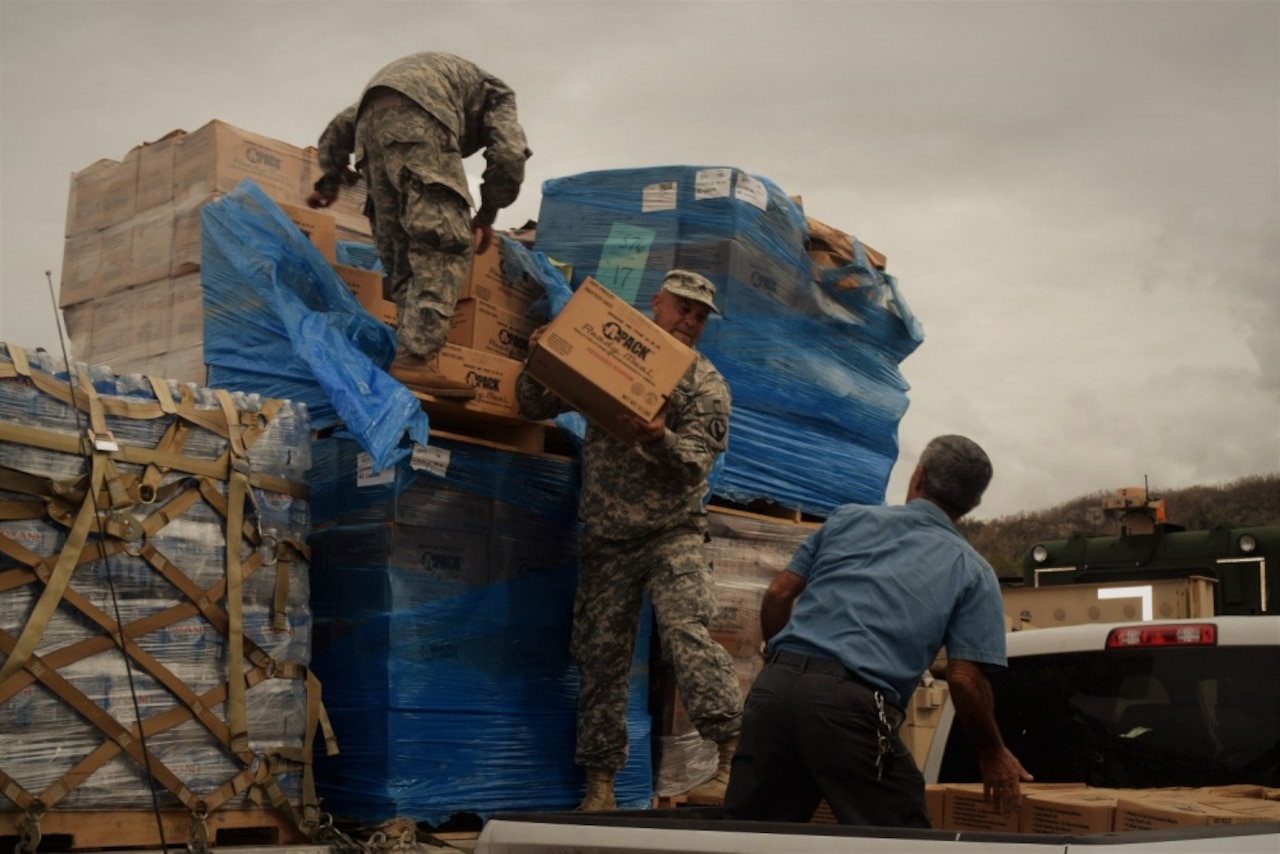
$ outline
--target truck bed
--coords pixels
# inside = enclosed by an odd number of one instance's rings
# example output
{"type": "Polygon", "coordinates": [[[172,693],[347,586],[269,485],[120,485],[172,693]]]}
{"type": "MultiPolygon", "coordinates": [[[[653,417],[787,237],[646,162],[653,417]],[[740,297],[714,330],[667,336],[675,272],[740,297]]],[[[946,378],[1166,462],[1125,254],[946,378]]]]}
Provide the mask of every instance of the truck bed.
{"type": "Polygon", "coordinates": [[[611,854],[640,854],[644,852],[689,852],[693,854],[812,854],[837,851],[846,854],[905,854],[909,852],[990,852],[994,844],[1000,854],[1043,854],[1093,851],[1100,845],[1115,854],[1206,854],[1275,854],[1280,848],[1280,822],[1143,832],[1103,833],[1076,836],[943,830],[877,828],[821,824],[802,824],[735,821],[725,818],[718,807],[588,813],[501,813],[491,819],[480,834],[476,854],[567,854],[571,852],[607,852],[611,854]]]}

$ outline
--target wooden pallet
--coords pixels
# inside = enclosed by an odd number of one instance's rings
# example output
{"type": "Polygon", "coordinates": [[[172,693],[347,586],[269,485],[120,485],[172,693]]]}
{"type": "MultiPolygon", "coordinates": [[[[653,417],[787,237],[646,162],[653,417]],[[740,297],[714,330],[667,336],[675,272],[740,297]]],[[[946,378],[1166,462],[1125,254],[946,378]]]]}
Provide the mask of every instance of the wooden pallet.
{"type": "Polygon", "coordinates": [[[520,418],[500,415],[474,408],[470,405],[440,400],[426,394],[412,392],[422,403],[429,418],[431,435],[523,454],[570,458],[575,456],[572,440],[554,422],[535,422],[520,418]]]}
{"type": "Polygon", "coordinates": [[[806,528],[819,528],[823,521],[821,517],[803,512],[794,508],[787,508],[768,502],[757,500],[745,505],[729,501],[713,495],[708,507],[708,511],[722,514],[773,522],[783,522],[806,528]]]}
{"type": "MultiPolygon", "coordinates": [[[[62,810],[54,808],[42,816],[39,823],[43,849],[82,851],[116,848],[158,848],[161,844],[161,833],[152,810],[62,810]]],[[[282,845],[308,843],[308,839],[287,815],[272,809],[222,809],[212,813],[205,820],[209,845],[261,844],[282,845]]],[[[164,809],[160,811],[165,846],[184,848],[191,838],[192,813],[184,810],[164,809]]],[[[15,811],[0,812],[0,850],[15,850],[25,815],[15,811]]]]}

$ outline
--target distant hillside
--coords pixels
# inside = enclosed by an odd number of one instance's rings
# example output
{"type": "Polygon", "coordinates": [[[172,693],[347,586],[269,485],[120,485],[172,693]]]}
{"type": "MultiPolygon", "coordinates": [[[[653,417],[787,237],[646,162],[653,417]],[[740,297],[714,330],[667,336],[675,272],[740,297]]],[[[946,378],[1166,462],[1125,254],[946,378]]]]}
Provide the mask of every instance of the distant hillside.
{"type": "MultiPolygon", "coordinates": [[[[959,527],[971,543],[991,563],[1000,577],[1021,577],[1021,562],[1026,551],[1035,541],[1069,537],[1075,534],[1111,533],[1100,511],[1102,499],[1113,494],[1113,488],[1085,495],[1053,508],[983,521],[962,520],[959,527]]],[[[1153,493],[1153,497],[1164,498],[1167,521],[1191,529],[1211,528],[1216,525],[1280,525],[1280,474],[1249,477],[1219,486],[1199,486],[1153,493]]]]}

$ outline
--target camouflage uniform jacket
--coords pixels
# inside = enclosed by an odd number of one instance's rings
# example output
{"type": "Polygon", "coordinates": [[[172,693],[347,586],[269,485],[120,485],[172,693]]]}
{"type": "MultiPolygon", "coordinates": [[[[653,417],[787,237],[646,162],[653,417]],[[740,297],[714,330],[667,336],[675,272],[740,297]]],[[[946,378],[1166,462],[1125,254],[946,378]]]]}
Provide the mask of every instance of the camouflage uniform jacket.
{"type": "Polygon", "coordinates": [[[484,148],[486,163],[481,190],[482,208],[493,213],[515,201],[524,177],[524,163],[531,154],[522,128],[518,121],[515,94],[504,82],[464,59],[444,53],[418,53],[396,60],[377,72],[366,86],[360,101],[338,114],[323,132],[318,145],[318,158],[323,175],[315,184],[315,189],[333,195],[341,185],[350,158],[354,153],[357,166],[363,159],[363,152],[357,149],[355,127],[361,103],[376,86],[396,90],[415,102],[450,131],[457,142],[459,158],[440,158],[438,182],[452,189],[473,204],[461,160],[484,148]]]}
{"type": "MultiPolygon", "coordinates": [[[[703,501],[708,489],[708,477],[717,456],[726,450],[731,400],[728,384],[708,359],[700,354],[671,395],[666,416],[666,431],[661,439],[643,445],[621,442],[588,420],[583,446],[583,480],[578,514],[584,525],[584,537],[618,540],[633,539],[683,525],[706,530],[706,512],[703,501]]],[[[522,415],[539,421],[569,410],[553,393],[522,372],[516,385],[522,415]]]]}

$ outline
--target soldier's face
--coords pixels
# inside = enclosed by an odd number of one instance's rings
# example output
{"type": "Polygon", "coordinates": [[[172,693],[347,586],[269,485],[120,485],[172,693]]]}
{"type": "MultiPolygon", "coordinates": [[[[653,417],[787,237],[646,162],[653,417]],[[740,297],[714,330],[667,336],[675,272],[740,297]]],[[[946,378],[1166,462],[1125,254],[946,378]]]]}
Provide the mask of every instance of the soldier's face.
{"type": "Polygon", "coordinates": [[[658,292],[654,297],[652,306],[654,323],[688,346],[694,346],[699,339],[707,322],[710,312],[708,306],[663,290],[658,292]]]}

